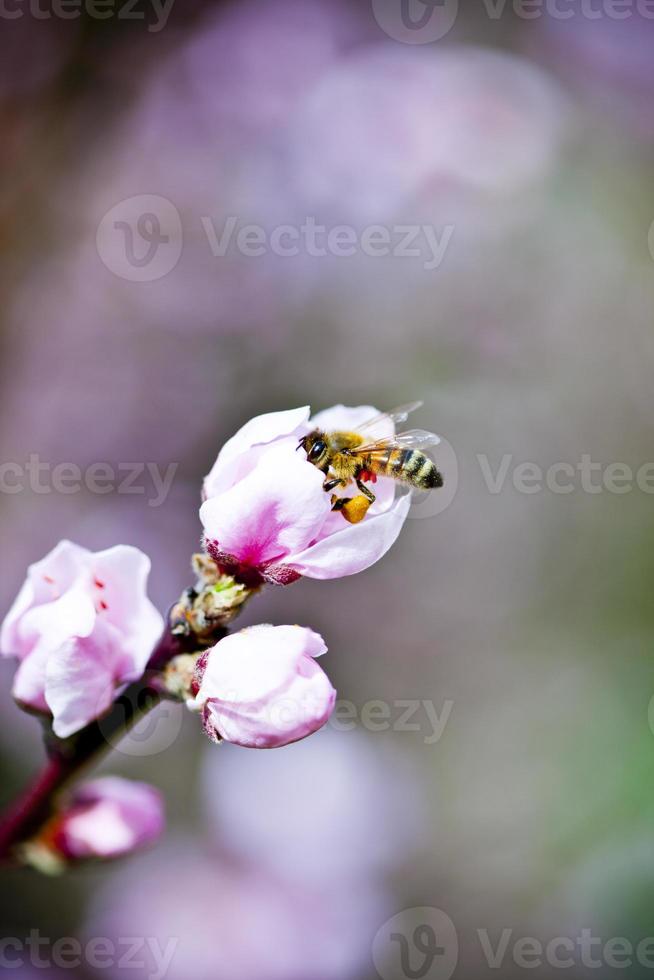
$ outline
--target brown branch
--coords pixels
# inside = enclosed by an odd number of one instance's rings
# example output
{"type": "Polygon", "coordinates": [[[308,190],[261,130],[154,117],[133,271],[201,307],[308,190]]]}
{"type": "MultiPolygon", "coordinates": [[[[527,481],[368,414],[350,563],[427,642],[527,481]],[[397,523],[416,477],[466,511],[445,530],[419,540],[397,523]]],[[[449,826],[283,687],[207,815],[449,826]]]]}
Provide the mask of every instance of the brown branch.
{"type": "Polygon", "coordinates": [[[258,591],[258,586],[251,587],[222,572],[211,559],[202,554],[194,555],[193,563],[198,579],[196,587],[187,590],[170,611],[165,631],[152,653],[144,676],[125,690],[105,716],[94,721],[69,738],[61,739],[54,736],[49,721],[45,737],[48,761],[36,779],[0,818],[0,861],[13,860],[17,846],[35,837],[55,812],[60,794],[106,752],[146,714],[166,697],[175,697],[163,685],[163,671],[167,664],[179,654],[201,651],[215,644],[228,632],[227,625],[240,611],[246,600],[258,591]]]}
{"type": "Polygon", "coordinates": [[[91,723],[70,738],[60,740],[48,730],[45,740],[49,760],[35,780],[0,819],[0,860],[9,861],[16,846],[34,836],[53,815],[59,794],[114,745],[117,739],[128,732],[140,719],[157,705],[164,697],[157,682],[161,667],[180,651],[179,645],[167,629],[151,655],[149,667],[143,678],[129,686],[116,701],[107,715],[91,723]]]}

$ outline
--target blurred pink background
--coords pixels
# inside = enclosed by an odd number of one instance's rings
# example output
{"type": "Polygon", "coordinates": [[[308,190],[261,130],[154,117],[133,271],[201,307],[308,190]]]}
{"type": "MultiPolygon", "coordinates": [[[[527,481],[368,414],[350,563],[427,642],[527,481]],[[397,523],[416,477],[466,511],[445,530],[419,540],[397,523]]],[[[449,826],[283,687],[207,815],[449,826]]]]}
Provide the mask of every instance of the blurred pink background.
{"type": "MultiPolygon", "coordinates": [[[[402,909],[438,908],[451,919],[458,937],[456,976],[493,977],[478,931],[549,940],[589,928],[605,942],[620,935],[636,944],[654,933],[652,669],[652,492],[587,491],[576,476],[571,493],[519,491],[515,466],[617,462],[638,468],[652,459],[654,232],[651,19],[599,17],[521,17],[509,4],[494,18],[483,3],[460,5],[450,30],[427,44],[393,37],[400,2],[175,2],[164,25],[145,2],[128,17],[35,18],[28,10],[2,24],[0,81],[2,270],[0,424],[2,476],[3,606],[9,605],[29,564],[66,536],[92,548],[134,543],[152,557],[151,596],[163,612],[191,580],[189,557],[199,544],[199,488],[223,441],[254,414],[306,404],[392,405],[424,398],[416,424],[440,432],[453,449],[442,457],[449,497],[417,503],[398,543],[384,561],[359,577],[268,590],[247,608],[242,622],[304,623],[324,634],[330,650],[324,665],[353,717],[298,745],[264,754],[205,742],[193,718],[165,705],[102,766],[156,784],[166,797],[170,823],[165,841],[142,857],[52,880],[8,872],[2,912],[4,936],[97,937],[138,936],[176,945],[164,974],[172,980],[391,980],[407,976],[392,942],[381,966],[374,937],[402,909]],[[96,463],[115,474],[107,493],[89,492],[83,478],[96,463]],[[62,490],[52,473],[62,462],[80,469],[81,488],[62,490]],[[140,472],[129,492],[120,485],[130,466],[140,472]],[[163,496],[152,477],[173,474],[163,496]],[[505,482],[490,486],[508,455],[505,482]],[[312,244],[305,226],[325,226],[312,244]],[[29,461],[43,463],[38,485],[29,461]]],[[[11,665],[4,662],[0,730],[3,798],[8,800],[40,762],[38,729],[10,700],[11,665]]],[[[146,957],[140,970],[53,967],[53,976],[154,976],[158,962],[146,957]]],[[[510,948],[502,965],[503,979],[524,976],[510,948]]],[[[560,974],[544,957],[536,977],[560,974]]],[[[605,956],[593,976],[613,976],[605,956]]],[[[406,940],[421,916],[409,913],[406,940]]]]}

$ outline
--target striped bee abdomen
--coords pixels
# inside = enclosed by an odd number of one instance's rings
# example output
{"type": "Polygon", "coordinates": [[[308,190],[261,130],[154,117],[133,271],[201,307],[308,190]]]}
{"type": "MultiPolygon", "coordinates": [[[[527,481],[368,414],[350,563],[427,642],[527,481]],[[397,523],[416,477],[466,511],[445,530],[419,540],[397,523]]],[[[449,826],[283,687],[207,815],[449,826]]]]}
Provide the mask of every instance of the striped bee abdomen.
{"type": "Polygon", "coordinates": [[[443,483],[443,478],[432,460],[420,451],[411,449],[390,448],[377,459],[371,458],[369,467],[371,471],[405,482],[419,489],[429,489],[441,487],[443,483]]]}

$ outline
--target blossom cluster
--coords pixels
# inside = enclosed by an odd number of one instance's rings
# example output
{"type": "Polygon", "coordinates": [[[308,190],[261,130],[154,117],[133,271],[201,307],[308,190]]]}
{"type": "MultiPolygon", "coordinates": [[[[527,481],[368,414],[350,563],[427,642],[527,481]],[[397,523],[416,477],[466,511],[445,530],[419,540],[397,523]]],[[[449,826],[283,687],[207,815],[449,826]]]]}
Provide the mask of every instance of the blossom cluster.
{"type": "MultiPolygon", "coordinates": [[[[375,563],[394,543],[408,514],[409,497],[396,494],[392,480],[379,480],[375,499],[361,523],[348,524],[323,488],[324,473],[309,462],[301,441],[311,430],[354,430],[377,415],[375,408],[336,406],[311,418],[307,407],[261,415],[249,421],[224,445],[204,482],[200,518],[204,531],[204,555],[195,556],[200,582],[188,592],[169,629],[186,644],[159,669],[161,689],[200,714],[205,731],[213,741],[225,740],[246,747],[271,748],[297,741],[322,727],[332,713],[336,692],[316,659],[327,651],[323,638],[308,627],[293,625],[258,625],[225,636],[225,628],[248,597],[267,583],[285,585],[305,576],[324,580],[357,573],[375,563]]],[[[0,654],[18,658],[13,693],[20,706],[46,718],[56,739],[74,741],[79,732],[106,714],[126,687],[144,676],[165,624],[146,594],[150,560],[136,548],[121,545],[95,553],[69,541],[63,541],[31,567],[0,631],[0,654]]],[[[155,792],[112,779],[95,781],[63,804],[39,843],[66,859],[117,854],[155,837],[160,827],[160,802],[155,792]],[[97,841],[92,828],[104,828],[97,841]]],[[[387,437],[394,431],[387,417],[368,427],[371,438],[387,437]]]]}

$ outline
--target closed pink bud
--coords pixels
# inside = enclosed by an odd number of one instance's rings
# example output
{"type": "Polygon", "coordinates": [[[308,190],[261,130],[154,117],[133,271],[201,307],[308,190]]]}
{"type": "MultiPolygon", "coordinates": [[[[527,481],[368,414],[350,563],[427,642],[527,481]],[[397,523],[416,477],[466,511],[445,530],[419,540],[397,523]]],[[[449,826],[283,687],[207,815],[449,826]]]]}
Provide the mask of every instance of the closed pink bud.
{"type": "Polygon", "coordinates": [[[333,710],[336,692],[315,659],[327,650],[323,639],[310,629],[297,626],[273,626],[263,625],[247,629],[224,638],[208,652],[197,696],[188,704],[193,710],[201,710],[206,733],[215,740],[223,739],[246,747],[271,748],[294,742],[314,732],[324,725],[333,710]]]}
{"type": "Polygon", "coordinates": [[[49,830],[47,845],[66,861],[94,858],[112,858],[121,856],[149,843],[158,837],[164,828],[164,814],[162,798],[158,791],[149,784],[109,776],[96,779],[79,788],[74,794],[63,811],[55,818],[49,830]]]}

